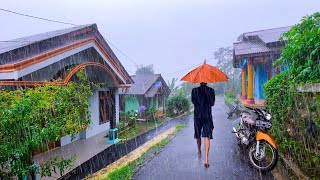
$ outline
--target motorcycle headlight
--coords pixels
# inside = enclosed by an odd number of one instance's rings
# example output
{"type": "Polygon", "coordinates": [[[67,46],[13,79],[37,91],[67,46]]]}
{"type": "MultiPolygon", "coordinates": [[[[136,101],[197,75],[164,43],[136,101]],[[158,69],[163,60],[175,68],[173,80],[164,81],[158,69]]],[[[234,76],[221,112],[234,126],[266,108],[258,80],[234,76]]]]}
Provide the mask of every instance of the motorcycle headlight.
{"type": "Polygon", "coordinates": [[[268,121],[270,121],[272,117],[270,114],[266,114],[265,117],[268,121]]]}

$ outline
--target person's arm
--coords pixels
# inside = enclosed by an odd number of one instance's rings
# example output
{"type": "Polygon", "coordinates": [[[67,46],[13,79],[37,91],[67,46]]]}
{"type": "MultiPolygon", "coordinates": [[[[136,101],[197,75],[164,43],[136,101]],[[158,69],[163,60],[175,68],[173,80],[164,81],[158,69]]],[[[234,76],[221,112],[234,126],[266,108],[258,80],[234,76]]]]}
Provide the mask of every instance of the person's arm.
{"type": "Polygon", "coordinates": [[[215,93],[214,89],[212,89],[211,96],[211,106],[214,106],[215,104],[215,93]]]}
{"type": "Polygon", "coordinates": [[[192,103],[195,104],[196,104],[196,98],[197,98],[195,93],[195,89],[192,89],[191,98],[192,103]]]}

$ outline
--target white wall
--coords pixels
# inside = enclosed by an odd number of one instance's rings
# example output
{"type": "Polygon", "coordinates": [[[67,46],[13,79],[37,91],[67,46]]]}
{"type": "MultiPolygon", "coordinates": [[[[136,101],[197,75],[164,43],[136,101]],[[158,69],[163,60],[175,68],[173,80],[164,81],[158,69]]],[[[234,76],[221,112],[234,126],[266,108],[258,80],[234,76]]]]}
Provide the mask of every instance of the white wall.
{"type": "MultiPolygon", "coordinates": [[[[109,122],[99,125],[99,95],[98,91],[94,91],[92,97],[90,97],[90,105],[89,110],[91,114],[91,123],[89,129],[87,129],[86,134],[86,138],[89,138],[97,134],[105,131],[106,133],[109,128],[110,128],[110,124],[109,122]]],[[[99,89],[99,91],[105,90],[107,89],[99,89]]]]}
{"type": "Polygon", "coordinates": [[[119,102],[120,104],[119,100],[120,102],[119,95],[119,90],[117,87],[115,94],[115,99],[116,103],[115,101],[116,105],[116,124],[120,123],[119,122],[119,111],[120,109],[119,102]]]}
{"type": "MultiPolygon", "coordinates": [[[[90,105],[89,109],[91,116],[91,123],[89,128],[85,131],[76,135],[76,137],[72,142],[71,140],[71,136],[66,136],[61,138],[61,146],[63,146],[77,140],[82,139],[89,138],[93,136],[102,132],[107,132],[108,129],[109,131],[110,126],[110,122],[105,123],[100,125],[99,122],[99,91],[106,91],[109,89],[107,88],[97,90],[93,92],[93,94],[89,99],[90,101],[90,105]]],[[[116,107],[116,121],[118,124],[119,120],[119,91],[117,88],[115,93],[116,107]]]]}

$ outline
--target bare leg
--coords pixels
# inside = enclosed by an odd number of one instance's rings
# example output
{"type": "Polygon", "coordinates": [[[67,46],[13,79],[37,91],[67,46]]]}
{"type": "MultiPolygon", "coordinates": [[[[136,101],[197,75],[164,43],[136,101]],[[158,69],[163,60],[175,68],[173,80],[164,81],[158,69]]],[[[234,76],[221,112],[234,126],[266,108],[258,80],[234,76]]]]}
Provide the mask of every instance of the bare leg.
{"type": "Polygon", "coordinates": [[[207,164],[208,164],[208,158],[210,146],[210,140],[207,136],[205,139],[205,159],[204,163],[207,164]]]}
{"type": "Polygon", "coordinates": [[[199,159],[201,156],[201,138],[198,138],[197,140],[198,154],[199,159]]]}

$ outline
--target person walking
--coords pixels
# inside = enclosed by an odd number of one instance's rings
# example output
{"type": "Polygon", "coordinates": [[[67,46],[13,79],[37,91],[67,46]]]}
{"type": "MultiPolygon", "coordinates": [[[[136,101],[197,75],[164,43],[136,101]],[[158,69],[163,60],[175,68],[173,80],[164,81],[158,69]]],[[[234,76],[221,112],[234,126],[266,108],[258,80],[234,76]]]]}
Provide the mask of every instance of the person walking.
{"type": "Polygon", "coordinates": [[[192,90],[192,102],[194,105],[194,128],[195,132],[194,134],[194,138],[197,139],[198,153],[199,158],[201,158],[201,136],[205,138],[205,158],[204,165],[207,169],[209,166],[208,158],[210,146],[210,139],[212,139],[212,134],[214,127],[212,119],[212,107],[215,103],[215,94],[214,89],[207,86],[207,83],[211,83],[227,81],[230,78],[226,75],[219,69],[213,66],[206,63],[206,60],[204,60],[204,63],[191,71],[187,74],[180,80],[185,81],[192,83],[200,83],[200,86],[192,90]]]}
{"type": "Polygon", "coordinates": [[[197,143],[198,153],[198,157],[201,158],[201,138],[202,136],[205,140],[204,145],[205,143],[205,154],[204,165],[207,169],[209,166],[208,158],[210,146],[210,139],[213,139],[212,134],[214,128],[212,116],[212,106],[214,106],[215,102],[215,93],[214,89],[207,86],[207,83],[200,83],[200,86],[192,90],[191,98],[194,105],[194,138],[196,139],[197,143]]]}

